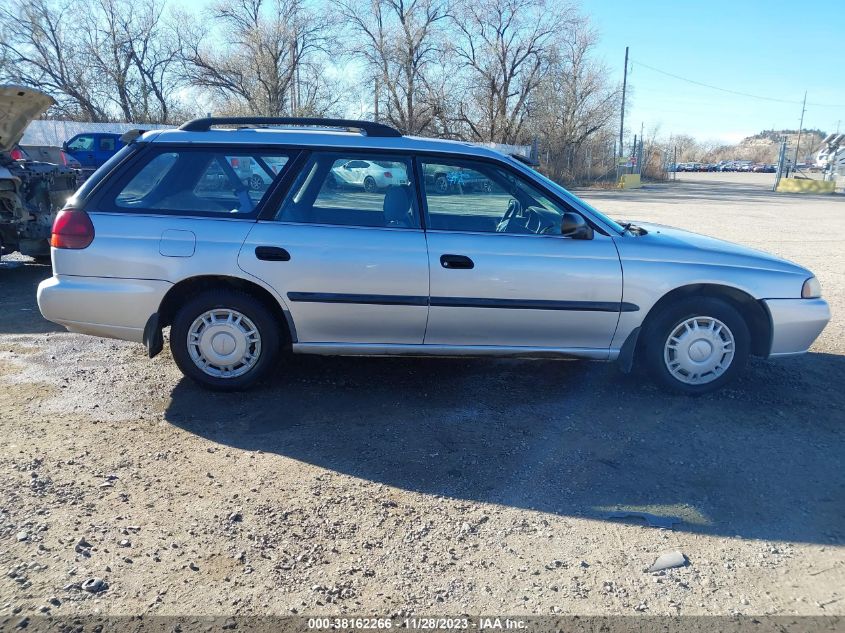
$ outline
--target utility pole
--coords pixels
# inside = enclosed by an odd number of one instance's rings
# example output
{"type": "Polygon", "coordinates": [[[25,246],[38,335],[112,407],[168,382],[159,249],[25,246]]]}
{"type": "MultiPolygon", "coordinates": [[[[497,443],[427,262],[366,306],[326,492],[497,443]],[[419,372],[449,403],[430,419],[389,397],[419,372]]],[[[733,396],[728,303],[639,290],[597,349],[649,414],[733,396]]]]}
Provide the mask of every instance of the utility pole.
{"type": "Polygon", "coordinates": [[[626,46],[625,53],[623,80],[622,100],[621,105],[620,130],[619,135],[619,157],[622,158],[624,151],[623,141],[625,105],[627,81],[627,75],[629,51],[629,47],[626,46]]]}
{"type": "Polygon", "coordinates": [[[374,121],[379,123],[379,81],[377,77],[375,78],[374,101],[374,121]]]}
{"type": "Polygon", "coordinates": [[[800,120],[797,141],[794,155],[793,164],[793,171],[797,170],[799,151],[801,139],[803,124],[803,120],[806,109],[806,104],[807,92],[805,92],[800,120]]]}

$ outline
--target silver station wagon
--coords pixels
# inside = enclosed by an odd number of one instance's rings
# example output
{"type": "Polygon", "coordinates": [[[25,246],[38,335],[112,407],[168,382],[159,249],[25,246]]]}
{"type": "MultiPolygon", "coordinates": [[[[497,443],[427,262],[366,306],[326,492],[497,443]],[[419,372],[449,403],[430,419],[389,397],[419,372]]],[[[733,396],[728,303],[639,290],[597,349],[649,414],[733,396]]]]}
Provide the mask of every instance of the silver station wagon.
{"type": "Polygon", "coordinates": [[[816,278],[804,268],[771,255],[669,227],[613,221],[516,158],[466,143],[407,137],[379,123],[326,119],[211,118],[192,121],[175,130],[149,132],[135,139],[87,181],[56,217],[51,236],[53,276],[38,287],[41,314],[71,331],[144,343],[151,358],[162,350],[166,326],[173,356],[184,375],[214,389],[243,389],[273,370],[282,351],[330,355],[455,355],[616,360],[624,370],[643,366],[662,387],[694,395],[723,386],[742,370],[750,354],[769,358],[805,353],[831,318],[816,278]]]}

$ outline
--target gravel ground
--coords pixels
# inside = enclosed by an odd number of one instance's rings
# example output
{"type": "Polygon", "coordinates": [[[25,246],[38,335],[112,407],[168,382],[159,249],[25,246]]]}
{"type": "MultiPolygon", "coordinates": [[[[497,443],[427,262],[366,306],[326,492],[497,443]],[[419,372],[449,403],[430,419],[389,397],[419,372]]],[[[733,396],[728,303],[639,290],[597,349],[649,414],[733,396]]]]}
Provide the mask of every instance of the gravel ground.
{"type": "Polygon", "coordinates": [[[605,363],[293,357],[270,383],[245,395],[206,393],[181,377],[167,352],[149,361],[140,346],[70,334],[41,319],[34,301],[35,286],[51,272],[33,264],[0,264],[0,616],[38,614],[351,614],[368,615],[489,613],[530,614],[845,614],[845,469],[843,465],[845,338],[845,198],[769,194],[767,175],[699,174],[636,191],[583,192],[588,201],[617,217],[663,222],[776,252],[816,271],[835,318],[806,357],[776,362],[756,360],[733,388],[697,399],[669,396],[605,363]],[[645,571],[661,553],[676,550],[686,555],[686,566],[654,573],[645,571]],[[609,519],[616,509],[675,519],[673,529],[652,528],[644,519],[609,519]]]}

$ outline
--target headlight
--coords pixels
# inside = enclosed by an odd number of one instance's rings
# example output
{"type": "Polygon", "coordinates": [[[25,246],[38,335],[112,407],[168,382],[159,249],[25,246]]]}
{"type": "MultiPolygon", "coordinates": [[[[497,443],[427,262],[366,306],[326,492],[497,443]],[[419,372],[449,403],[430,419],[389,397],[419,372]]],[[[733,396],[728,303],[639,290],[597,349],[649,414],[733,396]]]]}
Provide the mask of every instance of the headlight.
{"type": "Polygon", "coordinates": [[[821,286],[817,278],[811,277],[804,282],[801,295],[804,299],[817,298],[821,297],[821,286]]]}

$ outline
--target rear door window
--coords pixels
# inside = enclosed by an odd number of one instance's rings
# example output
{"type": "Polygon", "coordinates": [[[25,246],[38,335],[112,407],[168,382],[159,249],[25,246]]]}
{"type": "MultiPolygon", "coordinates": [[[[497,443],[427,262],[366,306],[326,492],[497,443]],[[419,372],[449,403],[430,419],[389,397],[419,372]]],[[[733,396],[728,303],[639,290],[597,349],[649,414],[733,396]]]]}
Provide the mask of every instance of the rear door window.
{"type": "Polygon", "coordinates": [[[162,213],[228,215],[249,215],[255,210],[273,182],[280,177],[289,161],[288,154],[273,152],[243,152],[215,149],[181,149],[168,151],[164,149],[148,157],[143,164],[133,166],[133,175],[121,185],[113,199],[114,206],[121,209],[162,213]]]}
{"type": "Polygon", "coordinates": [[[295,181],[276,216],[278,221],[308,224],[406,229],[420,229],[420,223],[412,179],[413,173],[411,158],[405,156],[374,156],[370,159],[354,158],[340,153],[314,152],[295,181]]]}

